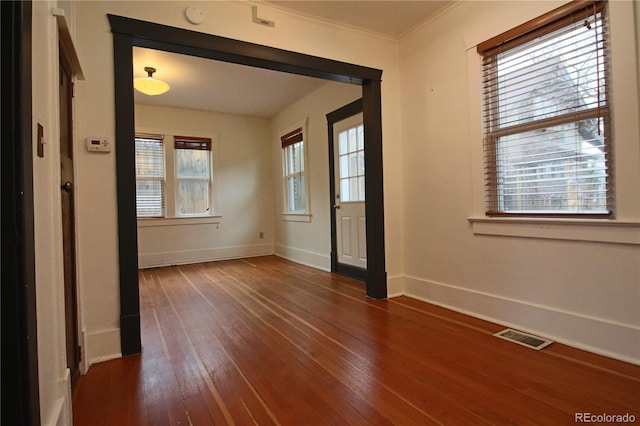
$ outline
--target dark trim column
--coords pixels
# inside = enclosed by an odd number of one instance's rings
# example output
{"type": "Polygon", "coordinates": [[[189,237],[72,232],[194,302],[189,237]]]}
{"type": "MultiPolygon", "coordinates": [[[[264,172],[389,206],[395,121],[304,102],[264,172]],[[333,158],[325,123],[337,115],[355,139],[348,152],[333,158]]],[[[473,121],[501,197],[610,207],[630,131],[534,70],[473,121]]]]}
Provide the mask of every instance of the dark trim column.
{"type": "Polygon", "coordinates": [[[377,299],[387,298],[387,279],[385,261],[384,195],[382,138],[381,89],[381,80],[368,80],[363,83],[363,113],[365,133],[365,190],[366,204],[365,208],[366,218],[367,252],[367,295],[372,298],[377,299]]]}
{"type": "Polygon", "coordinates": [[[132,59],[133,55],[132,51],[133,39],[130,35],[115,33],[114,38],[114,71],[116,88],[129,88],[129,90],[116,90],[116,153],[119,251],[120,305],[121,349],[123,356],[139,353],[141,349],[140,316],[138,278],[138,256],[135,172],[135,147],[134,143],[135,129],[132,59]]]}
{"type": "Polygon", "coordinates": [[[1,249],[1,298],[2,348],[1,366],[2,386],[2,414],[0,423],[16,425],[40,425],[40,410],[37,335],[34,215],[32,121],[32,4],[28,1],[17,2],[0,2],[0,11],[2,31],[1,46],[1,89],[2,115],[0,157],[2,210],[1,215],[2,242],[1,249]]]}

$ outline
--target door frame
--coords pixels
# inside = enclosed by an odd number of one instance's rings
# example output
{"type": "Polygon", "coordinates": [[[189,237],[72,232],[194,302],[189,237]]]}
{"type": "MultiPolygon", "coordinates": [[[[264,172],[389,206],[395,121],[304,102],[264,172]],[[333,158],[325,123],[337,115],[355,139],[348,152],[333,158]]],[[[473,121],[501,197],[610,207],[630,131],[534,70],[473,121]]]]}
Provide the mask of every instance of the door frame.
{"type": "Polygon", "coordinates": [[[33,170],[32,121],[32,5],[30,1],[16,2],[0,2],[3,33],[1,46],[2,58],[2,143],[0,149],[2,211],[1,215],[2,237],[1,275],[2,358],[2,416],[0,422],[25,425],[40,424],[40,409],[37,332],[33,170]]]}
{"type": "Polygon", "coordinates": [[[364,124],[368,130],[365,136],[365,167],[370,171],[377,171],[366,175],[367,255],[368,261],[366,287],[367,296],[377,299],[387,298],[387,281],[385,261],[382,159],[381,70],[361,66],[189,30],[108,14],[113,36],[113,44],[115,88],[115,119],[117,192],[118,212],[121,350],[123,355],[135,354],[141,350],[137,247],[137,226],[135,202],[135,166],[134,147],[135,125],[132,63],[134,46],[178,53],[346,83],[360,85],[362,89],[364,124]]]}
{"type": "MultiPolygon", "coordinates": [[[[329,164],[330,184],[331,250],[331,272],[347,276],[363,281],[367,282],[367,270],[350,265],[338,262],[337,237],[337,224],[335,210],[336,191],[335,172],[334,128],[334,124],[363,112],[363,99],[361,98],[331,112],[326,114],[328,131],[329,164]]],[[[365,125],[365,152],[366,150],[366,138],[367,130],[365,125]]],[[[365,164],[365,183],[367,178],[367,167],[365,164]]],[[[365,214],[367,202],[365,193],[365,214]]]]}

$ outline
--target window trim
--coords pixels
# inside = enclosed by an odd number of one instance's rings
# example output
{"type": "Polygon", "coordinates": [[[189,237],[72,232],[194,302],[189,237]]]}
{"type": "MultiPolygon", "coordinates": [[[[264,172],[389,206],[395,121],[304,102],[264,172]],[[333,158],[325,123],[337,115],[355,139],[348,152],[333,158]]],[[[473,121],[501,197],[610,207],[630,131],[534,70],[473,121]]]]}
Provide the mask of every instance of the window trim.
{"type": "MultiPolygon", "coordinates": [[[[494,193],[493,197],[498,197],[499,188],[496,178],[497,164],[488,165],[486,157],[495,147],[499,136],[517,133],[536,128],[543,124],[547,127],[589,118],[595,117],[603,119],[606,139],[604,155],[608,158],[607,163],[609,176],[606,181],[607,211],[602,213],[550,212],[541,211],[535,212],[511,212],[490,208],[489,205],[495,205],[500,202],[495,198],[491,199],[491,194],[484,194],[485,212],[485,217],[542,218],[573,219],[614,219],[613,206],[615,202],[614,171],[611,134],[612,130],[610,110],[610,76],[606,76],[608,88],[606,102],[603,106],[597,105],[597,113],[589,109],[573,114],[562,114],[558,116],[529,123],[512,125],[498,130],[482,130],[484,169],[484,185],[490,187],[490,192],[494,193]],[[488,166],[492,171],[487,171],[488,166]]],[[[476,50],[479,64],[485,56],[489,57],[498,53],[505,44],[511,49],[539,37],[541,31],[547,34],[561,28],[565,27],[574,13],[593,10],[589,17],[601,12],[608,21],[608,13],[606,0],[575,0],[478,44],[476,50]]],[[[485,100],[481,101],[482,121],[489,120],[483,116],[488,106],[485,100]]],[[[478,87],[483,91],[482,78],[478,87]]],[[[608,60],[608,53],[604,52],[604,57],[608,60]]]]}
{"type": "Polygon", "coordinates": [[[309,171],[308,152],[309,148],[308,139],[308,118],[305,118],[297,122],[280,131],[279,133],[282,168],[282,178],[283,210],[282,217],[283,221],[306,222],[311,222],[310,194],[309,171]],[[288,181],[286,152],[289,147],[298,142],[302,142],[303,146],[303,171],[299,174],[304,177],[305,203],[305,210],[293,211],[289,209],[288,181]],[[292,136],[298,133],[301,135],[300,137],[292,136]]]}

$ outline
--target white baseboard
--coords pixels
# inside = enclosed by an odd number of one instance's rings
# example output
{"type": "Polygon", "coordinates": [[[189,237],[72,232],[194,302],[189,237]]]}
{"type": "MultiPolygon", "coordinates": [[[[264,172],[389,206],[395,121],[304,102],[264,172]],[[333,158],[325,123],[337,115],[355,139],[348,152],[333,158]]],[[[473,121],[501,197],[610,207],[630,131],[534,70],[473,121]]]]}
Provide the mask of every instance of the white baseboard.
{"type": "Polygon", "coordinates": [[[110,360],[122,357],[120,342],[120,328],[114,328],[112,329],[102,330],[86,334],[86,348],[85,353],[87,358],[85,364],[87,369],[93,364],[110,360]]]}
{"type": "MultiPolygon", "coordinates": [[[[541,336],[567,345],[631,363],[640,365],[640,327],[540,305],[464,288],[413,277],[404,276],[403,291],[404,295],[485,320],[541,336]]],[[[397,287],[401,284],[394,279],[394,295],[398,295],[397,287]]]]}
{"type": "Polygon", "coordinates": [[[87,350],[88,346],[87,337],[86,327],[80,330],[80,334],[81,356],[81,360],[79,365],[80,375],[84,375],[87,373],[89,366],[87,350]]]}
{"type": "Polygon", "coordinates": [[[286,259],[298,263],[325,271],[331,271],[331,263],[330,256],[327,254],[319,253],[288,246],[277,244],[275,247],[275,255],[286,259]]]}
{"type": "Polygon", "coordinates": [[[71,395],[71,384],[70,371],[67,367],[64,371],[63,377],[58,380],[56,392],[57,393],[57,397],[51,407],[51,410],[46,413],[41,411],[41,424],[47,426],[64,426],[72,424],[71,395]]]}
{"type": "Polygon", "coordinates": [[[405,295],[404,290],[404,286],[405,276],[395,276],[393,277],[387,277],[387,298],[391,298],[400,296],[405,295]]]}
{"type": "Polygon", "coordinates": [[[273,254],[273,244],[256,244],[252,245],[233,246],[193,250],[187,250],[166,252],[146,253],[140,253],[138,257],[139,268],[147,268],[174,265],[205,262],[266,255],[273,254]]]}

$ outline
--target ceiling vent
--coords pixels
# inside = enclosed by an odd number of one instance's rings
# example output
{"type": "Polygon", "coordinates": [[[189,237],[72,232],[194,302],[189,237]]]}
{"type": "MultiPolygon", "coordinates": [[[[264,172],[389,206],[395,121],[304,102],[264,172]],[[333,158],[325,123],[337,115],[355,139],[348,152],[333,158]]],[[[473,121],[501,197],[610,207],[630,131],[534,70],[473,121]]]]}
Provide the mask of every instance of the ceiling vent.
{"type": "Polygon", "coordinates": [[[539,350],[553,343],[553,341],[533,335],[520,331],[508,328],[493,335],[506,340],[507,340],[532,349],[539,350]]]}

